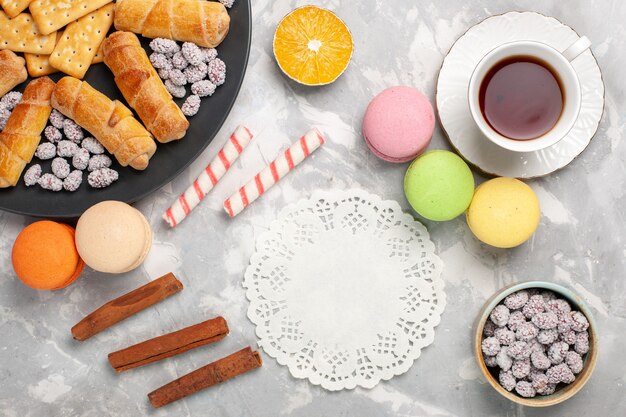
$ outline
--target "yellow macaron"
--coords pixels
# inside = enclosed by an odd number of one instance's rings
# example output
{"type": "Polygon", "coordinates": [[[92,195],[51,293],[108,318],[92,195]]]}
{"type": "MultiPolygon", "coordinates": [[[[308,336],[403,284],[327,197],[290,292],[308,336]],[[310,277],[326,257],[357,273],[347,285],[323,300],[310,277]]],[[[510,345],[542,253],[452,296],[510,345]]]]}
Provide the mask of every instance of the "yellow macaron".
{"type": "Polygon", "coordinates": [[[536,195],[530,187],[521,181],[513,178],[500,177],[487,181],[476,188],[472,201],[466,213],[467,222],[474,235],[481,241],[492,246],[500,248],[512,248],[520,245],[529,239],[538,227],[540,219],[540,206],[536,195]]]}

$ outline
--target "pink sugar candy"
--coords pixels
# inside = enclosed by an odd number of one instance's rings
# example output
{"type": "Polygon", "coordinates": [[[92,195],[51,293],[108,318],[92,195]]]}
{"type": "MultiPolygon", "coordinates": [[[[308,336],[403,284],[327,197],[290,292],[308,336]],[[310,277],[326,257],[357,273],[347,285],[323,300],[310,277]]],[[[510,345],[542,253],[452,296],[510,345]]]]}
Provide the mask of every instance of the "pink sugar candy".
{"type": "Polygon", "coordinates": [[[403,163],[414,159],[425,151],[430,142],[434,130],[435,122],[433,107],[427,98],[419,91],[411,87],[399,86],[389,88],[383,91],[372,100],[366,110],[362,126],[362,132],[367,145],[376,156],[388,162],[403,163]]]}

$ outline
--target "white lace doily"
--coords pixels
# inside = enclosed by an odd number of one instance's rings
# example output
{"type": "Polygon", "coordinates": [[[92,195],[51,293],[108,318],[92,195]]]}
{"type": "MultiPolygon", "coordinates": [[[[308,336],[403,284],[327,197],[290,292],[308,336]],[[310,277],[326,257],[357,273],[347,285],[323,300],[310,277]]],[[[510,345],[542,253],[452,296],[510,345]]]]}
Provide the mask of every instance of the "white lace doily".
{"type": "Polygon", "coordinates": [[[408,370],[423,348],[434,341],[434,330],[445,307],[444,283],[441,277],[442,263],[434,252],[434,246],[425,227],[408,214],[403,213],[397,201],[386,201],[360,190],[316,192],[311,199],[301,201],[284,209],[268,231],[258,238],[255,253],[245,274],[244,284],[250,304],[248,316],[255,325],[260,347],[282,365],[287,365],[293,376],[306,379],[329,390],[351,389],[357,386],[372,388],[382,379],[387,380],[408,370]]]}

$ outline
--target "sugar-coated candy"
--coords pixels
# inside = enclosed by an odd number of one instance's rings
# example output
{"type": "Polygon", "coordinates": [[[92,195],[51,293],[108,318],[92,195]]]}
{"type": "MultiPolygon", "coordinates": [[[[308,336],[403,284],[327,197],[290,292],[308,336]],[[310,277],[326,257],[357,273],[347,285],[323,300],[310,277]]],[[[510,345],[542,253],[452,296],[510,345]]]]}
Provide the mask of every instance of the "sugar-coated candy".
{"type": "Polygon", "coordinates": [[[527,342],[530,347],[531,352],[535,352],[536,351],[541,352],[545,352],[545,346],[539,343],[537,339],[533,339],[527,342]]]}
{"type": "Polygon", "coordinates": [[[530,398],[535,396],[536,392],[531,383],[531,382],[526,381],[522,380],[523,381],[518,381],[515,387],[515,391],[521,396],[525,398],[530,398]]]}
{"type": "Polygon", "coordinates": [[[547,303],[550,301],[558,298],[556,294],[552,291],[548,290],[543,290],[545,291],[541,291],[540,294],[545,299],[543,300],[547,303]]]}
{"type": "Polygon", "coordinates": [[[50,115],[49,120],[52,126],[56,127],[58,129],[63,129],[63,125],[65,120],[65,116],[57,110],[53,109],[50,115]]]}
{"type": "Polygon", "coordinates": [[[497,355],[500,350],[500,344],[496,338],[494,337],[490,337],[483,339],[481,346],[483,354],[490,356],[494,356],[497,355]]]}
{"type": "Polygon", "coordinates": [[[118,180],[119,176],[118,172],[110,168],[102,168],[91,172],[88,176],[88,184],[93,188],[104,188],[110,186],[114,182],[118,180]]]}
{"type": "Polygon", "coordinates": [[[505,298],[503,303],[511,310],[516,310],[521,308],[525,305],[529,298],[528,292],[524,290],[521,290],[509,295],[505,298]]]}
{"type": "Polygon", "coordinates": [[[185,69],[189,64],[189,63],[182,53],[183,52],[178,52],[173,55],[172,60],[173,61],[171,61],[174,68],[181,69],[185,69]]]}
{"type": "Polygon", "coordinates": [[[201,103],[201,98],[197,95],[190,95],[185,101],[181,107],[181,111],[182,111],[184,115],[190,117],[195,115],[199,111],[201,103]]]}
{"type": "Polygon", "coordinates": [[[105,150],[103,146],[99,141],[92,137],[86,137],[81,143],[81,147],[85,149],[91,154],[97,155],[101,154],[105,152],[105,150]]]}
{"type": "Polygon", "coordinates": [[[169,80],[165,80],[164,84],[168,92],[174,97],[179,98],[183,98],[186,94],[186,90],[184,86],[178,86],[173,83],[169,80]]]}
{"type": "Polygon", "coordinates": [[[483,356],[483,358],[484,362],[487,367],[493,367],[497,366],[497,361],[496,356],[483,356]]]}
{"type": "Polygon", "coordinates": [[[57,157],[52,160],[51,169],[52,167],[52,173],[58,178],[62,180],[70,174],[70,165],[65,159],[60,157],[57,157]]]}
{"type": "Polygon", "coordinates": [[[57,155],[61,157],[73,157],[79,148],[77,144],[69,140],[63,140],[59,141],[56,147],[57,155]]]}
{"type": "Polygon", "coordinates": [[[209,80],[202,80],[192,84],[191,89],[192,93],[201,97],[211,96],[215,92],[216,88],[215,84],[214,84],[209,80]]]}
{"type": "Polygon", "coordinates": [[[531,319],[535,314],[543,312],[545,309],[545,302],[542,296],[537,294],[530,297],[528,301],[521,310],[526,318],[531,319]]]}
{"type": "Polygon", "coordinates": [[[179,45],[173,40],[165,38],[156,38],[151,41],[149,45],[151,49],[155,52],[166,55],[174,55],[175,53],[180,51],[179,45]]]}
{"type": "Polygon", "coordinates": [[[563,342],[567,343],[569,345],[574,345],[576,341],[576,337],[577,333],[573,330],[568,330],[570,331],[559,334],[559,339],[563,342]]]}
{"type": "Polygon", "coordinates": [[[511,370],[514,377],[520,379],[524,378],[528,376],[531,368],[531,364],[530,359],[524,359],[520,360],[514,360],[511,370]]]}
{"type": "Polygon", "coordinates": [[[516,380],[512,372],[513,371],[508,370],[506,371],[500,371],[499,376],[499,382],[501,386],[505,389],[510,392],[511,391],[515,388],[516,384],[516,380]]]}
{"type": "Polygon", "coordinates": [[[158,69],[157,72],[160,78],[164,81],[168,79],[169,79],[171,69],[158,69]]]}
{"type": "Polygon", "coordinates": [[[515,359],[519,360],[529,358],[532,352],[531,347],[527,342],[523,341],[517,341],[513,343],[508,347],[508,355],[515,359]]]}
{"type": "Polygon", "coordinates": [[[94,171],[103,168],[107,168],[111,166],[112,162],[112,160],[106,155],[100,154],[102,155],[95,155],[90,158],[88,164],[88,170],[90,171],[94,171]]]}
{"type": "Polygon", "coordinates": [[[52,160],[51,167],[52,172],[57,178],[61,179],[65,179],[69,174],[71,170],[69,163],[65,159],[60,157],[57,157],[52,160]]]}
{"type": "Polygon", "coordinates": [[[568,350],[570,346],[563,342],[556,342],[551,345],[548,349],[547,355],[551,363],[554,365],[562,363],[568,350]]]}
{"type": "Polygon", "coordinates": [[[532,364],[532,359],[531,361],[531,369],[528,376],[527,375],[527,380],[531,381],[531,383],[534,379],[540,375],[545,374],[544,371],[537,368],[532,364]]]}
{"type": "Polygon", "coordinates": [[[563,314],[559,316],[558,315],[559,319],[557,327],[557,331],[560,333],[565,333],[571,330],[572,320],[570,315],[568,314],[563,314]]]}
{"type": "Polygon", "coordinates": [[[497,305],[492,311],[490,315],[491,320],[499,327],[505,326],[508,322],[510,315],[510,311],[506,306],[502,305],[497,305]]]}
{"type": "Polygon", "coordinates": [[[226,65],[220,58],[216,58],[208,63],[208,75],[211,82],[218,86],[222,85],[225,81],[226,77],[226,65]]]}
{"type": "Polygon", "coordinates": [[[155,69],[172,69],[173,65],[169,58],[165,54],[154,52],[149,56],[149,59],[155,69]]]}
{"type": "Polygon", "coordinates": [[[204,62],[208,63],[216,58],[217,58],[218,54],[217,50],[214,48],[208,48],[202,47],[200,48],[203,54],[204,60],[204,62]]]}
{"type": "Polygon", "coordinates": [[[66,191],[73,192],[79,188],[82,183],[83,177],[83,172],[80,170],[74,170],[64,179],[63,183],[63,187],[66,191]]]}
{"type": "Polygon", "coordinates": [[[186,67],[183,71],[188,83],[192,84],[196,82],[200,81],[206,78],[208,70],[208,65],[201,61],[199,65],[190,66],[186,67]]]}
{"type": "Polygon", "coordinates": [[[545,354],[545,353],[538,351],[536,351],[531,353],[531,357],[530,358],[532,365],[536,368],[540,370],[544,370],[549,368],[552,365],[549,359],[545,354]]]}
{"type": "Polygon", "coordinates": [[[179,86],[183,86],[187,84],[187,79],[186,77],[181,70],[177,69],[173,69],[169,71],[169,80],[175,85],[179,86]]]}
{"type": "Polygon", "coordinates": [[[555,329],[557,326],[559,321],[557,315],[552,311],[546,311],[548,312],[538,313],[533,316],[531,320],[534,325],[538,328],[544,330],[551,329],[555,329]]]}
{"type": "Polygon", "coordinates": [[[0,131],[4,130],[4,129],[9,118],[12,112],[3,105],[0,105],[0,131]]]}
{"type": "Polygon", "coordinates": [[[57,153],[57,147],[53,143],[45,142],[38,145],[38,146],[35,152],[36,157],[42,160],[47,160],[51,159],[55,157],[57,153]]]}
{"type": "Polygon", "coordinates": [[[549,388],[550,383],[548,377],[543,373],[537,375],[532,379],[531,383],[537,394],[544,395],[546,394],[544,394],[549,388]]]}
{"type": "Polygon", "coordinates": [[[546,375],[548,378],[550,383],[558,384],[560,382],[567,384],[571,383],[575,380],[575,376],[571,369],[564,363],[561,363],[550,368],[546,371],[546,375]]]}
{"type": "Polygon", "coordinates": [[[22,93],[21,93],[17,91],[11,91],[7,93],[0,99],[0,105],[5,105],[3,106],[11,112],[20,101],[22,97],[22,93]]]}
{"type": "Polygon", "coordinates": [[[516,331],[518,326],[521,324],[526,322],[526,319],[524,315],[521,311],[517,310],[510,313],[510,315],[508,323],[507,323],[510,330],[515,331],[516,331]]]}
{"type": "Polygon", "coordinates": [[[513,359],[511,357],[508,352],[509,347],[503,346],[505,347],[501,347],[500,351],[496,356],[496,361],[501,370],[506,371],[510,370],[510,367],[511,369],[513,363],[513,359]]]}
{"type": "Polygon", "coordinates": [[[569,303],[565,300],[561,299],[554,299],[546,302],[546,308],[551,311],[552,311],[559,316],[571,313],[571,307],[569,303]]]}
{"type": "Polygon", "coordinates": [[[74,143],[79,144],[83,139],[84,135],[81,127],[72,120],[66,117],[63,124],[63,132],[66,138],[74,143]]]}
{"type": "Polygon", "coordinates": [[[565,362],[570,369],[571,369],[574,374],[577,374],[581,372],[583,368],[583,361],[581,355],[574,351],[568,351],[565,356],[565,362]]]}
{"type": "Polygon", "coordinates": [[[72,158],[72,166],[78,170],[85,170],[89,163],[90,158],[90,154],[88,150],[84,148],[79,148],[75,154],[72,158]]]}
{"type": "Polygon", "coordinates": [[[537,337],[538,333],[538,329],[532,322],[526,322],[521,324],[517,327],[516,334],[517,339],[525,341],[529,341],[537,337]]]}
{"type": "Polygon", "coordinates": [[[234,4],[235,0],[218,0],[227,8],[231,8],[234,4]]]}
{"type": "Polygon", "coordinates": [[[33,186],[33,185],[37,184],[38,181],[42,174],[42,169],[40,165],[38,164],[34,164],[27,169],[24,175],[24,182],[27,187],[33,186]]]}
{"type": "Polygon", "coordinates": [[[584,314],[578,311],[570,312],[571,322],[571,329],[577,332],[585,331],[589,328],[589,323],[587,319],[584,314]]]}
{"type": "Polygon", "coordinates": [[[57,191],[61,191],[63,183],[61,179],[57,178],[54,174],[46,173],[41,176],[38,181],[38,184],[44,189],[57,192],[57,191]]]}
{"type": "Polygon", "coordinates": [[[548,345],[554,343],[559,337],[559,335],[556,329],[547,329],[545,330],[540,330],[538,333],[537,338],[538,342],[544,345],[548,345]]]}
{"type": "Polygon", "coordinates": [[[495,332],[495,329],[498,327],[490,320],[492,319],[487,319],[483,328],[483,334],[485,337],[489,337],[494,336],[495,332]]]}
{"type": "Polygon", "coordinates": [[[500,368],[499,376],[500,384],[509,391],[514,389],[521,396],[530,398],[536,395],[550,395],[556,391],[558,384],[569,384],[575,380],[575,375],[583,371],[584,361],[583,357],[589,350],[589,321],[581,311],[572,311],[571,306],[567,300],[560,298],[558,294],[548,290],[528,289],[511,294],[493,309],[483,328],[483,357],[487,366],[500,368]],[[493,356],[498,347],[499,351],[493,356]]]}
{"type": "Polygon", "coordinates": [[[501,345],[509,345],[515,341],[515,336],[516,338],[515,332],[512,331],[505,327],[500,327],[495,329],[494,333],[494,337],[498,340],[501,345]]]}
{"type": "Polygon", "coordinates": [[[196,66],[205,61],[204,56],[201,50],[196,44],[189,42],[184,42],[182,46],[181,51],[183,55],[190,65],[196,66]]]}
{"type": "Polygon", "coordinates": [[[557,384],[554,384],[550,383],[542,393],[539,394],[545,396],[552,395],[556,390],[557,384]]]}
{"type": "Polygon", "coordinates": [[[586,331],[577,334],[576,341],[574,345],[574,350],[581,355],[582,355],[588,352],[590,347],[589,344],[589,336],[587,332],[586,331]]]}
{"type": "Polygon", "coordinates": [[[47,126],[44,130],[43,134],[46,139],[50,142],[55,143],[61,141],[63,138],[61,131],[57,128],[53,126],[47,126]]]}

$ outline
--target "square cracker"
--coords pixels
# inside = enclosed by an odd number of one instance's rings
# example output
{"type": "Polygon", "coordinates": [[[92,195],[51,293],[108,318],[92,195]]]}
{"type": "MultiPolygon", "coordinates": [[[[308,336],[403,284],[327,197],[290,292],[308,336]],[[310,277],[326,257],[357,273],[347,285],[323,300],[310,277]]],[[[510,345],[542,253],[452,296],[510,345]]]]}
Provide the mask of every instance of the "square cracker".
{"type": "MultiPolygon", "coordinates": [[[[49,54],[40,54],[24,53],[24,57],[26,61],[26,65],[28,72],[31,77],[38,77],[51,74],[57,72],[58,70],[49,64],[49,54]]],[[[61,36],[63,32],[59,31],[56,34],[56,42],[58,43],[61,36]]]]}
{"type": "MultiPolygon", "coordinates": [[[[24,55],[28,72],[31,77],[38,77],[58,72],[59,70],[50,65],[49,60],[50,55],[25,53],[24,55]]],[[[102,42],[96,54],[92,60],[92,64],[103,63],[104,57],[102,50],[102,42]]],[[[58,42],[63,32],[59,31],[57,33],[57,42],[58,42]]]]}
{"type": "Polygon", "coordinates": [[[68,24],[105,5],[112,2],[112,0],[33,0],[29,6],[30,11],[39,29],[42,34],[48,34],[61,28],[68,24]]]}
{"type": "Polygon", "coordinates": [[[28,7],[29,3],[33,0],[0,0],[0,4],[4,10],[5,13],[11,18],[16,16],[28,7]]]}
{"type": "Polygon", "coordinates": [[[50,65],[64,72],[77,78],[82,79],[88,69],[113,22],[114,10],[114,4],[109,4],[80,18],[67,26],[63,34],[49,58],[50,65]]]}
{"type": "Polygon", "coordinates": [[[91,64],[95,64],[104,62],[103,43],[104,42],[103,40],[98,48],[96,54],[93,59],[91,64]]]}
{"type": "Polygon", "coordinates": [[[22,13],[10,20],[7,15],[2,11],[0,11],[0,49],[8,49],[14,52],[26,52],[33,53],[50,54],[54,48],[55,44],[56,34],[54,33],[44,36],[38,30],[31,15],[27,13],[22,13]]]}

